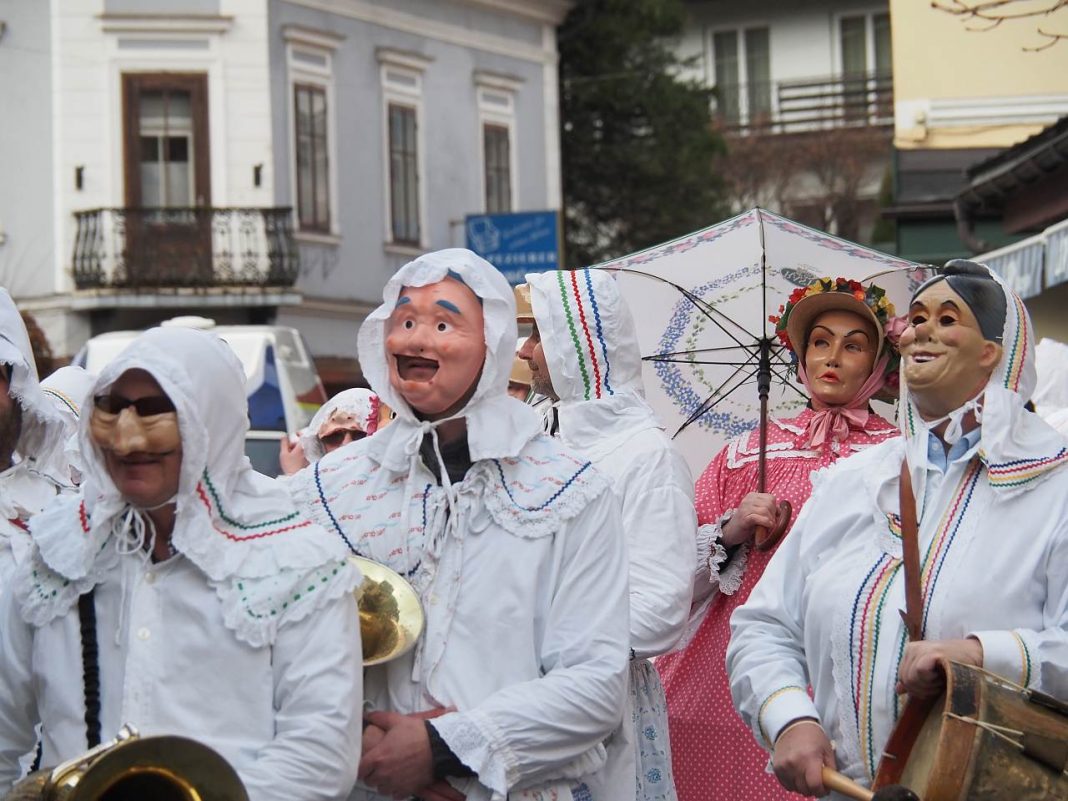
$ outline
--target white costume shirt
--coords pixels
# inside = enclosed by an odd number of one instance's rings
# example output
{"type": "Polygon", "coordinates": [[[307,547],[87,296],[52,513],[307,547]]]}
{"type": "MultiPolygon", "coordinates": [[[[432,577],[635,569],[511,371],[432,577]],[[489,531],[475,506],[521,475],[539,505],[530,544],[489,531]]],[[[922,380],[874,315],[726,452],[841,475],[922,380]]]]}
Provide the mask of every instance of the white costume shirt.
{"type": "Polygon", "coordinates": [[[691,604],[696,560],[697,529],[692,477],[682,456],[675,450],[644,398],[639,347],[632,317],[610,273],[596,269],[561,273],[551,272],[527,275],[533,309],[554,389],[558,397],[559,437],[608,476],[622,512],[622,532],[628,545],[630,589],[630,644],[633,655],[624,724],[608,743],[609,762],[593,797],[615,799],[629,796],[636,780],[639,798],[674,798],[664,692],[647,658],[671,651],[684,632],[691,604]],[[576,341],[572,335],[575,320],[587,320],[590,339],[576,341]]]}
{"type": "Polygon", "coordinates": [[[897,610],[905,608],[898,489],[902,459],[908,454],[917,509],[924,609],[922,634],[927,641],[977,636],[983,647],[983,667],[1014,682],[1062,698],[1068,697],[1068,452],[1064,439],[1022,405],[1034,382],[1032,335],[1021,301],[1005,289],[1008,300],[1004,358],[985,389],[978,442],[949,461],[944,475],[930,464],[928,426],[922,425],[906,387],[902,416],[903,436],[842,460],[817,474],[809,501],[747,601],[734,612],[727,660],[734,703],[760,742],[769,749],[787,723],[803,715],[817,718],[835,744],[839,770],[867,785],[872,780],[885,742],[905,702],[893,692],[907,635],[897,610]]]}
{"type": "MultiPolygon", "coordinates": [[[[588,780],[604,763],[603,739],[620,723],[627,666],[627,572],[617,504],[604,478],[589,464],[540,431],[541,424],[533,410],[504,394],[517,335],[512,291],[499,272],[467,250],[448,250],[423,256],[400,270],[384,289],[385,303],[370,316],[360,332],[360,360],[374,389],[397,413],[397,419],[375,435],[332,452],[289,480],[295,498],[359,554],[390,567],[410,580],[422,598],[427,627],[412,653],[366,671],[367,702],[374,708],[408,714],[451,705],[457,710],[430,721],[454,754],[478,776],[454,782],[470,801],[589,798],[588,780]],[[388,382],[384,346],[385,325],[403,286],[423,286],[443,279],[453,271],[483,300],[487,357],[476,392],[463,411],[472,465],[461,482],[443,487],[417,451],[425,436],[436,437],[430,424],[421,424],[388,382]]],[[[355,798],[381,798],[358,785],[355,798]]]]}
{"type": "Polygon", "coordinates": [[[4,589],[15,565],[28,553],[30,545],[26,530],[27,521],[54,499],[61,489],[43,475],[67,469],[64,448],[64,419],[42,390],[25,324],[6,289],[0,287],[0,364],[10,365],[9,395],[22,409],[21,429],[12,464],[0,474],[0,592],[4,589]]]}
{"type": "Polygon", "coordinates": [[[360,577],[333,537],[295,509],[281,485],[252,471],[241,447],[247,424],[243,370],[226,344],[205,332],[173,328],[147,331],[104,371],[95,388],[99,395],[129,368],[147,369],[176,406],[183,453],[171,544],[177,554],[156,565],[148,559],[153,533],[144,514],[127,505],[110,478],[89,433],[89,415],[81,420],[80,432],[87,473],[80,494],[59,500],[30,522],[34,550],[17,568],[0,608],[0,796],[19,775],[18,759],[35,745],[34,725],[42,725],[43,766],[80,756],[88,747],[78,598],[92,589],[97,631],[102,742],[113,738],[122,724],[130,723],[144,735],[171,734],[194,738],[217,750],[234,766],[254,801],[345,799],[355,779],[361,742],[362,658],[356,606],[351,594],[360,577]]]}

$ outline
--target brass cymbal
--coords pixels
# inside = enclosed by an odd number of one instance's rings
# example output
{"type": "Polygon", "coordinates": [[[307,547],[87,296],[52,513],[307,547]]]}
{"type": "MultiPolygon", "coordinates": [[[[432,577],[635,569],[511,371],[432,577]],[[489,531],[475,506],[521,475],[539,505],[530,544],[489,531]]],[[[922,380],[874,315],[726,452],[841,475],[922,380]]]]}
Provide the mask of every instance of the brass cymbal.
{"type": "Polygon", "coordinates": [[[390,568],[362,557],[350,556],[350,561],[360,569],[364,579],[354,593],[359,606],[364,666],[373,666],[395,659],[411,650],[421,633],[424,625],[424,616],[419,597],[410,583],[390,568]]]}

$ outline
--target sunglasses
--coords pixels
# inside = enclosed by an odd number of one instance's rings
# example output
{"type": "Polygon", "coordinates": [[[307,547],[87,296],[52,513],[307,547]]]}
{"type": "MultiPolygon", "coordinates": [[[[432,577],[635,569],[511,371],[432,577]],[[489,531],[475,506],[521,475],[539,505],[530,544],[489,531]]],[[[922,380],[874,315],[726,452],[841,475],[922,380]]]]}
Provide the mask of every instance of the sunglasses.
{"type": "Polygon", "coordinates": [[[148,396],[135,399],[130,399],[117,395],[99,395],[94,397],[94,405],[96,409],[109,414],[118,414],[123,410],[131,406],[139,417],[147,417],[177,411],[173,403],[167,396],[148,396]]]}
{"type": "Polygon", "coordinates": [[[366,432],[356,429],[340,429],[326,435],[320,436],[319,439],[323,444],[332,447],[341,446],[347,434],[351,436],[351,441],[356,441],[366,436],[366,432]]]}

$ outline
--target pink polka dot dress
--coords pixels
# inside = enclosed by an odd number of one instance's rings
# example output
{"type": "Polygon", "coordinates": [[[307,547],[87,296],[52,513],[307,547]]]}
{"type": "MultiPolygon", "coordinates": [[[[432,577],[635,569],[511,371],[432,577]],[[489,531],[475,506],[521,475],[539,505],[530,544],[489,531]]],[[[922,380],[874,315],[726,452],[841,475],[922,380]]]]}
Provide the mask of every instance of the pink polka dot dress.
{"type": "MultiPolygon", "coordinates": [[[[767,769],[768,757],[733,708],[724,662],[730,635],[729,620],[734,609],[745,602],[774,551],[759,552],[749,548],[739,588],[732,594],[716,593],[693,638],[685,650],[658,658],[656,663],[666,694],[674,776],[679,801],[770,801],[774,799],[802,799],[800,795],[787,792],[767,769]]],[[[808,409],[797,418],[769,421],[766,469],[766,491],[792,504],[794,520],[811,492],[811,473],[851,453],[897,435],[894,425],[872,413],[863,429],[850,428],[846,441],[826,444],[819,450],[809,450],[805,430],[814,412],[808,409]]],[[[695,497],[699,525],[719,523],[725,513],[736,508],[746,494],[757,490],[759,432],[754,431],[721,450],[696,482],[695,497]]],[[[732,559],[744,558],[739,552],[732,559]]]]}

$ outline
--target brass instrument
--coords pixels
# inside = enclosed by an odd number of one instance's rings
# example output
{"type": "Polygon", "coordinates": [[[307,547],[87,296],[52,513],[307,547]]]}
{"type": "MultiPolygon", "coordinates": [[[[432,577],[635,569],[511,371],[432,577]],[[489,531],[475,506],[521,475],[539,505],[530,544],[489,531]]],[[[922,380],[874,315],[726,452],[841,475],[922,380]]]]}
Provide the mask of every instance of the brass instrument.
{"type": "Polygon", "coordinates": [[[362,557],[350,556],[351,562],[357,566],[365,578],[355,593],[358,602],[364,667],[373,666],[395,659],[409,651],[416,643],[424,625],[424,617],[418,595],[412,586],[401,576],[387,567],[362,557]]]}
{"type": "Polygon", "coordinates": [[[80,756],[51,769],[43,769],[32,773],[17,783],[3,801],[174,801],[248,801],[247,792],[233,767],[218,753],[204,744],[184,737],[166,736],[140,737],[135,729],[127,725],[122,727],[115,740],[99,745],[80,756]]]}

